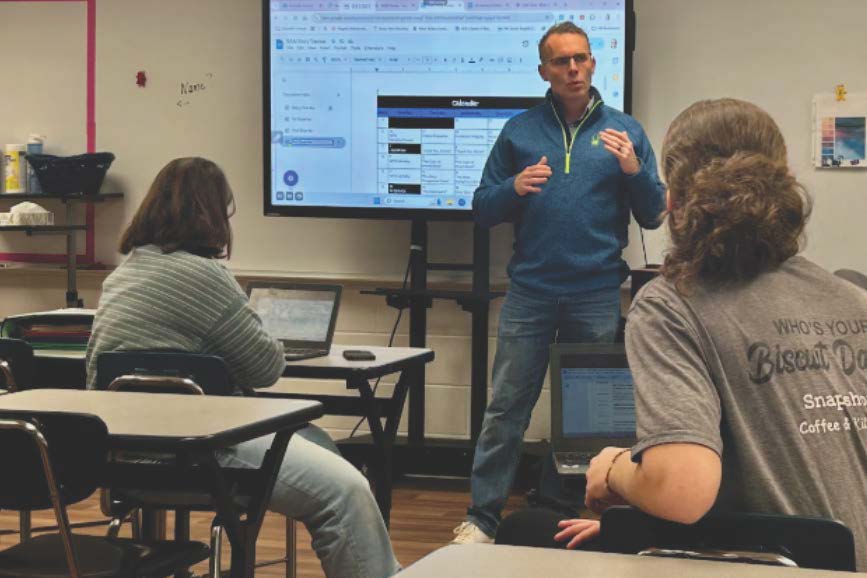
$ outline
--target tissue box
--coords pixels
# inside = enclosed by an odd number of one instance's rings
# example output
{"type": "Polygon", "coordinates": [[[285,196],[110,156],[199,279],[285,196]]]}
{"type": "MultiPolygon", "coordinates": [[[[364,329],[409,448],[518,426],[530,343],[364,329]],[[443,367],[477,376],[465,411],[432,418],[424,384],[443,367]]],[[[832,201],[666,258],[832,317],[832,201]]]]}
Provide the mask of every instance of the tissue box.
{"type": "Polygon", "coordinates": [[[34,203],[28,202],[22,202],[12,207],[10,211],[10,224],[14,226],[45,226],[54,224],[54,215],[42,207],[34,203]]]}
{"type": "Polygon", "coordinates": [[[54,225],[54,217],[52,213],[48,212],[46,213],[13,213],[11,216],[11,220],[10,224],[16,226],[37,226],[54,225]]]}

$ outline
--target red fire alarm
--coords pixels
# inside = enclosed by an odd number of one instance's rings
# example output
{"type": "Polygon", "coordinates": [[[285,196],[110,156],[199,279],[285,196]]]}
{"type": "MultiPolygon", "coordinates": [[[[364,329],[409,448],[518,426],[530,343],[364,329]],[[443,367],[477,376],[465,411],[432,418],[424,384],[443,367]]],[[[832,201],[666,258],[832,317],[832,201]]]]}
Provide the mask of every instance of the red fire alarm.
{"type": "Polygon", "coordinates": [[[139,71],[136,75],[136,83],[138,87],[143,88],[146,86],[147,80],[146,73],[143,71],[139,71]]]}

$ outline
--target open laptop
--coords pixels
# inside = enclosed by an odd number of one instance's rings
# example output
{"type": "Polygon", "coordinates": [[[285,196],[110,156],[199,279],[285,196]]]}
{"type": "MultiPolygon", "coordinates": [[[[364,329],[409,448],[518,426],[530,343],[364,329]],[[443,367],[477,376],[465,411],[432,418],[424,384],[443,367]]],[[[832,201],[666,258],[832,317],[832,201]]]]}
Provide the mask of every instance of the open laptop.
{"type": "Polygon", "coordinates": [[[552,344],[551,349],[551,441],[557,472],[564,475],[586,474],[590,460],[601,450],[608,446],[631,447],[635,442],[635,408],[632,377],[628,366],[624,346],[620,344],[552,344]]]}
{"type": "Polygon", "coordinates": [[[280,340],[284,347],[284,354],[287,361],[292,361],[328,355],[334,333],[342,287],[338,285],[323,285],[265,282],[251,282],[246,286],[250,305],[261,319],[265,330],[270,334],[280,340]]]}

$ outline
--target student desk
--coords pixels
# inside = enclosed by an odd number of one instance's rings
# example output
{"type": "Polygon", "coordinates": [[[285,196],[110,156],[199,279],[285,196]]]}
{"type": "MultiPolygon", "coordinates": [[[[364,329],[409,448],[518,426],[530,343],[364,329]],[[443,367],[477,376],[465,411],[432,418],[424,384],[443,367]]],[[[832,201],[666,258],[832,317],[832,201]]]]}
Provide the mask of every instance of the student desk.
{"type": "Polygon", "coordinates": [[[574,578],[578,576],[616,578],[668,578],[686,576],[693,578],[820,578],[840,578],[844,573],[853,576],[857,574],[781,567],[643,556],[494,545],[471,544],[447,546],[428,555],[400,573],[400,578],[473,578],[493,575],[499,578],[524,578],[533,577],[558,578],[574,578]]]}
{"type": "Polygon", "coordinates": [[[158,472],[167,483],[176,478],[196,477],[207,482],[208,490],[213,495],[217,511],[232,546],[232,578],[252,578],[255,559],[255,544],[279,468],[292,433],[322,415],[322,405],[314,401],[290,400],[267,400],[245,397],[189,396],[183,395],[94,391],[78,391],[41,389],[20,392],[0,396],[0,411],[85,413],[99,416],[107,425],[110,449],[171,453],[189,457],[199,467],[180,469],[176,465],[151,466],[144,475],[143,466],[135,465],[114,468],[111,464],[107,473],[109,483],[141,488],[143,484],[159,487],[158,472]],[[272,433],[276,434],[270,449],[259,470],[244,470],[244,486],[250,499],[241,509],[233,500],[228,478],[232,471],[219,465],[215,454],[218,450],[272,433]]]}
{"type": "Polygon", "coordinates": [[[289,392],[279,386],[256,390],[258,397],[306,399],[320,401],[325,407],[325,414],[366,417],[370,429],[379,463],[374,476],[376,499],[386,525],[389,524],[392,496],[392,462],[393,446],[408,390],[412,387],[425,387],[415,376],[422,374],[418,370],[434,359],[434,351],[422,348],[380,347],[332,345],[329,355],[321,357],[287,363],[283,377],[345,380],[347,390],[358,390],[358,395],[323,395],[289,392]],[[400,374],[390,398],[376,397],[369,381],[395,373],[400,374]],[[343,351],[348,349],[364,349],[372,352],[377,359],[368,361],[349,361],[343,358],[343,351]],[[381,418],[385,418],[385,426],[381,422],[381,418]]]}
{"type": "Polygon", "coordinates": [[[32,387],[37,388],[68,389],[83,389],[86,380],[85,355],[85,350],[46,350],[34,349],[34,370],[32,387]]]}
{"type": "MultiPolygon", "coordinates": [[[[372,435],[378,467],[374,468],[375,497],[386,524],[389,524],[392,496],[392,463],[393,446],[408,391],[412,387],[425,387],[416,377],[422,374],[419,370],[434,359],[434,351],[422,348],[382,347],[332,345],[329,355],[287,363],[283,376],[294,378],[345,380],[347,390],[357,390],[359,395],[323,395],[291,392],[278,385],[256,390],[257,397],[284,399],[303,399],[320,401],[325,407],[324,413],[330,415],[357,416],[366,418],[372,435]],[[400,374],[390,398],[375,396],[369,381],[396,373],[400,374]],[[368,361],[347,361],[342,355],[345,349],[364,349],[373,352],[377,359],[368,361]],[[380,422],[385,417],[385,426],[380,422]]],[[[84,352],[35,350],[36,366],[50,361],[53,372],[68,372],[67,375],[77,375],[84,371],[84,352]]],[[[74,387],[84,388],[83,381],[74,387]]]]}

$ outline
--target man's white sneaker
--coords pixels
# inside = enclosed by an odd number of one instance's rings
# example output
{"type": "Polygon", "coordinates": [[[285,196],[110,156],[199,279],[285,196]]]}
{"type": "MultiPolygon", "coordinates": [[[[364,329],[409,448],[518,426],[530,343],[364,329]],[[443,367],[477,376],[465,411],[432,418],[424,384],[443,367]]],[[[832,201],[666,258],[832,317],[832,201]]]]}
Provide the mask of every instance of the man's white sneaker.
{"type": "Polygon", "coordinates": [[[489,536],[471,521],[465,521],[453,530],[455,537],[452,541],[453,544],[466,544],[479,543],[490,544],[494,543],[494,539],[489,536]]]}

